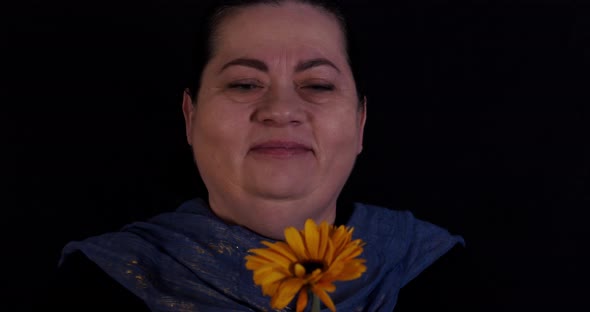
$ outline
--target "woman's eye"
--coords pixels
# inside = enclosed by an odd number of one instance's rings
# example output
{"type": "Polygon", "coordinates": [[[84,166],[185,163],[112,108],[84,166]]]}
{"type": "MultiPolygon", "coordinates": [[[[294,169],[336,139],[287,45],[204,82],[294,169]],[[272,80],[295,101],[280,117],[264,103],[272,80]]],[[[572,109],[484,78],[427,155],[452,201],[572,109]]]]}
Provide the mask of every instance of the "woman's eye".
{"type": "Polygon", "coordinates": [[[328,84],[314,84],[306,86],[303,88],[309,89],[315,91],[321,92],[330,91],[334,90],[334,85],[328,84]]]}
{"type": "Polygon", "coordinates": [[[261,98],[265,94],[265,90],[266,86],[262,82],[255,80],[247,79],[249,80],[239,80],[231,82],[228,82],[223,92],[232,100],[236,102],[246,103],[255,101],[261,98]]]}
{"type": "Polygon", "coordinates": [[[259,85],[251,83],[232,83],[228,85],[228,88],[241,91],[249,91],[257,89],[262,87],[259,85]]]}

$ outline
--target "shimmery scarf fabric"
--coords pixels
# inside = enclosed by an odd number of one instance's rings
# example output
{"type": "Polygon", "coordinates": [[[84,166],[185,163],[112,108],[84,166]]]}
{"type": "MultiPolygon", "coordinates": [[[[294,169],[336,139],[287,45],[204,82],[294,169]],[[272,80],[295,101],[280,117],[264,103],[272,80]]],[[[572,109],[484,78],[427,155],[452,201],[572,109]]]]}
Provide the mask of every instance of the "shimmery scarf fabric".
{"type": "MultiPolygon", "coordinates": [[[[268,240],[240,226],[226,224],[213,214],[205,202],[199,199],[184,202],[176,211],[159,215],[146,222],[136,222],[124,227],[121,231],[109,233],[70,243],[65,246],[61,261],[75,251],[81,251],[109,275],[145,302],[152,311],[271,311],[269,297],[263,296],[261,290],[253,283],[252,272],[246,269],[244,259],[249,249],[262,247],[259,241],[268,240]]],[[[457,243],[465,244],[460,236],[452,235],[446,230],[415,218],[410,212],[390,210],[385,208],[356,203],[347,225],[355,228],[353,238],[360,238],[366,242],[362,258],[366,259],[367,271],[360,279],[335,284],[337,288],[331,296],[339,311],[392,311],[396,303],[399,290],[457,243]]],[[[283,311],[294,311],[292,304],[283,311]]]]}

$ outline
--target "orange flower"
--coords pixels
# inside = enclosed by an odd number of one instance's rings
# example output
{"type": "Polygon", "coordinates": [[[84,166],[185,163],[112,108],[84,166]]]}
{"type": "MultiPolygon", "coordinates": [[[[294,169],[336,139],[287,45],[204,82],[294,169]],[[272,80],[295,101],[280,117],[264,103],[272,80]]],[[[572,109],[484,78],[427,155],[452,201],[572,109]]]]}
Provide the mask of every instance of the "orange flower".
{"type": "Polygon", "coordinates": [[[318,226],[313,220],[308,219],[303,230],[299,232],[295,227],[290,227],[285,230],[286,242],[261,242],[268,248],[262,248],[249,250],[253,255],[246,256],[246,267],[253,272],[253,277],[255,284],[261,286],[263,294],[271,297],[271,308],[281,309],[287,306],[298,293],[297,312],[302,311],[307,306],[309,290],[318,298],[332,311],[336,311],[334,304],[328,294],[336,290],[335,281],[347,281],[357,279],[366,271],[365,260],[357,258],[362,252],[364,243],[360,239],[352,240],[353,229],[342,226],[336,227],[323,222],[318,226]]]}

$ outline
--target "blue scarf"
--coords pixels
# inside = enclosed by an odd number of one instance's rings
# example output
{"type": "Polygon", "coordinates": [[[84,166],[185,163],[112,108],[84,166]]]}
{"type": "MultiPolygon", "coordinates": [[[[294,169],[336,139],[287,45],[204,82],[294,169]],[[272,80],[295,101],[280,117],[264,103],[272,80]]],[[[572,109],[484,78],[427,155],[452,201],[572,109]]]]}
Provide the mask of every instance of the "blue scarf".
{"type": "MultiPolygon", "coordinates": [[[[152,311],[270,311],[270,298],[262,295],[261,289],[254,284],[251,271],[245,269],[245,258],[249,249],[262,247],[259,241],[268,240],[241,226],[226,224],[214,215],[206,203],[199,199],[184,202],[176,211],[159,215],[146,222],[137,222],[126,226],[119,232],[108,233],[67,244],[64,249],[61,261],[74,251],[81,251],[110,276],[144,301],[152,311]]],[[[458,242],[464,244],[462,237],[452,235],[446,230],[424,221],[416,219],[410,212],[390,210],[385,208],[357,203],[346,225],[355,227],[353,239],[359,238],[366,242],[362,258],[366,259],[367,271],[361,278],[352,281],[336,283],[337,290],[330,295],[339,311],[392,311],[396,303],[399,290],[458,242]]],[[[294,311],[293,303],[283,311],[294,311]]]]}

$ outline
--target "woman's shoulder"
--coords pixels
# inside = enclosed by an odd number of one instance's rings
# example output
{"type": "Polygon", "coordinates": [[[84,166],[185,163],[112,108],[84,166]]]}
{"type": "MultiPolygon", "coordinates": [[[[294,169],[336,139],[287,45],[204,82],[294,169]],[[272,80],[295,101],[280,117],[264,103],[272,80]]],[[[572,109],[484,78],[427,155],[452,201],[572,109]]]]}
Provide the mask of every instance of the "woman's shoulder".
{"type": "Polygon", "coordinates": [[[449,310],[460,311],[465,311],[469,310],[462,295],[468,274],[465,270],[469,261],[468,251],[465,247],[465,242],[462,236],[452,233],[444,227],[415,217],[410,210],[397,210],[369,204],[356,203],[349,221],[350,225],[354,226],[354,233],[360,238],[368,240],[366,249],[377,249],[383,260],[384,265],[391,267],[392,271],[399,270],[399,275],[394,276],[399,279],[401,289],[395,311],[449,310]]]}
{"type": "Polygon", "coordinates": [[[381,254],[389,259],[392,265],[400,265],[404,270],[402,287],[410,281],[457,245],[465,245],[464,239],[459,235],[453,234],[443,227],[417,218],[409,211],[395,210],[373,205],[357,203],[352,214],[350,222],[359,238],[366,239],[368,245],[378,246],[381,254]]]}
{"type": "Polygon", "coordinates": [[[360,231],[363,235],[385,237],[394,240],[396,244],[400,244],[399,240],[406,241],[414,241],[419,240],[425,243],[442,243],[446,242],[452,245],[459,243],[463,244],[465,243],[462,237],[454,234],[444,227],[439,225],[434,224],[428,221],[416,218],[412,212],[408,210],[397,210],[369,204],[361,203],[355,203],[354,208],[349,220],[349,225],[360,231]]]}
{"type": "Polygon", "coordinates": [[[67,256],[55,272],[51,286],[43,296],[43,300],[40,301],[37,306],[39,311],[47,311],[51,310],[62,311],[85,311],[90,312],[97,311],[150,311],[142,300],[129,291],[115,280],[109,276],[97,265],[86,257],[80,250],[67,256]]]}

